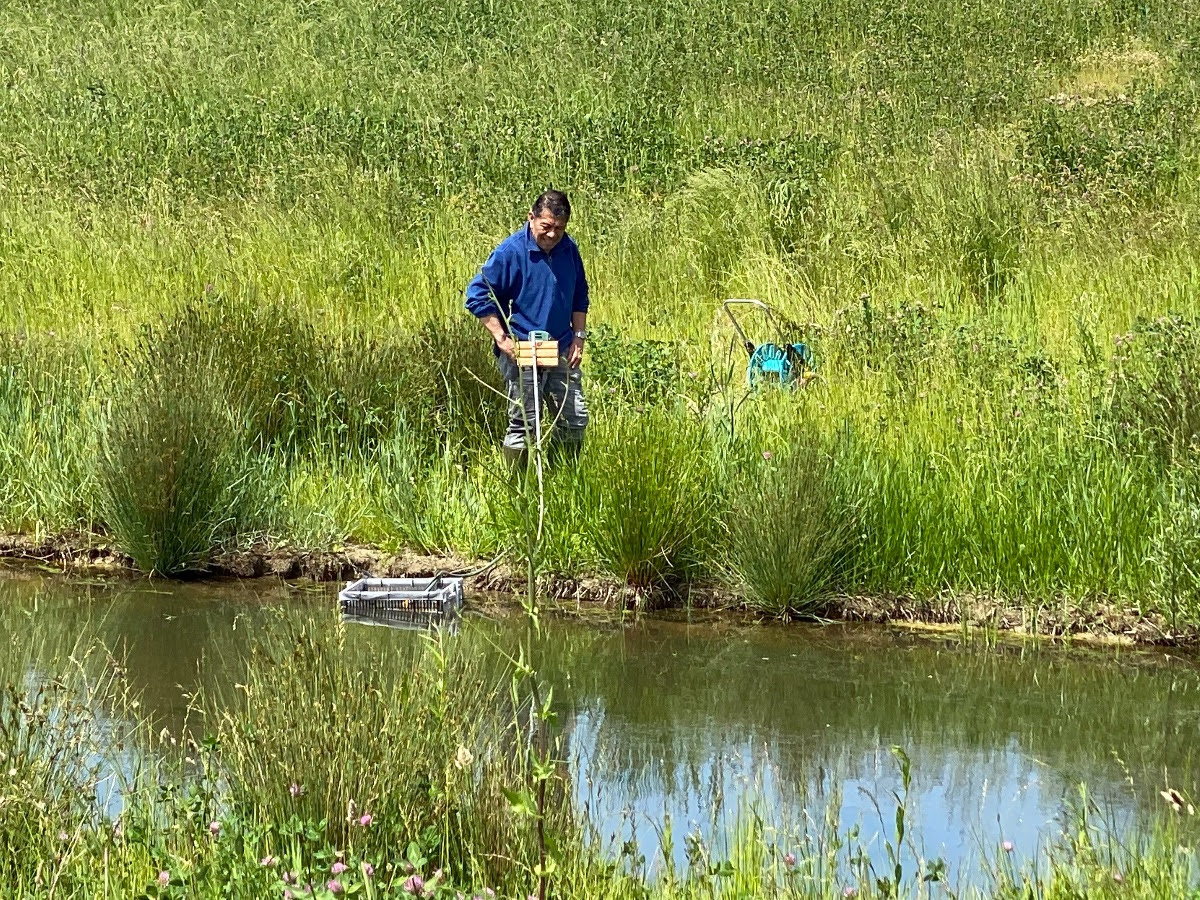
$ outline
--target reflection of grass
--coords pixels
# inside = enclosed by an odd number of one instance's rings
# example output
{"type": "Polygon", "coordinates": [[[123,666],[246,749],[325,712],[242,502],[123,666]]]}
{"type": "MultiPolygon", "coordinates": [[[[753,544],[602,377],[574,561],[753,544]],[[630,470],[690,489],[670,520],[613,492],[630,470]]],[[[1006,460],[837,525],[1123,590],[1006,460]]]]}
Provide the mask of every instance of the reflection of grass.
{"type": "MultiPolygon", "coordinates": [[[[869,757],[879,740],[918,748],[951,747],[965,758],[1003,760],[995,748],[1004,746],[1020,722],[1021,747],[1058,773],[1077,773],[1096,766],[1096,747],[1118,751],[1142,790],[1154,787],[1165,764],[1182,780],[1196,778],[1186,750],[1188,722],[1159,709],[1139,737],[1125,737],[1130,720],[1144,721],[1147,704],[1170,686],[1170,672],[1130,665],[1114,676],[1111,657],[1064,659],[1060,647],[1044,651],[1028,647],[1005,652],[947,652],[936,643],[893,644],[886,640],[808,634],[800,642],[790,629],[715,630],[657,625],[604,634],[574,627],[555,631],[545,657],[545,675],[569,702],[593,704],[604,712],[596,737],[633,773],[661,765],[666,774],[701,767],[724,747],[750,742],[769,751],[787,784],[804,783],[818,767],[840,771],[845,761],[869,757]],[[829,739],[826,724],[837,722],[837,739],[829,739]],[[654,692],[639,688],[654,683],[654,692]]],[[[959,770],[960,777],[981,780],[989,774],[985,771],[959,770]]]]}

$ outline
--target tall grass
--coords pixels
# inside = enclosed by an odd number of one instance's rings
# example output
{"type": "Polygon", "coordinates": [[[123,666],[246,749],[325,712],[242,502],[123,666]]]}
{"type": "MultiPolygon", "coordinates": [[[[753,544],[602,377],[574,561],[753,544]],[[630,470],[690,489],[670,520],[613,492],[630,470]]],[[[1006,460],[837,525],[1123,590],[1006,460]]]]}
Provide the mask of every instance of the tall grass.
{"type": "Polygon", "coordinates": [[[1168,314],[1149,321],[1139,320],[1128,333],[1116,337],[1115,370],[1113,374],[1112,413],[1117,439],[1156,457],[1165,464],[1186,463],[1200,456],[1200,357],[1200,327],[1196,320],[1176,314],[1168,314]]]}
{"type": "MultiPolygon", "coordinates": [[[[227,812],[233,817],[269,826],[296,816],[303,822],[324,822],[327,837],[336,847],[355,843],[363,854],[382,855],[419,838],[432,870],[441,867],[457,884],[513,888],[532,866],[533,844],[525,823],[508,815],[504,791],[523,779],[505,668],[487,663],[477,651],[435,639],[397,647],[393,642],[352,641],[335,623],[315,621],[281,645],[278,655],[258,660],[244,696],[221,701],[212,709],[221,753],[212,760],[235,800],[227,812]],[[282,728],[277,712],[287,706],[307,710],[302,720],[282,728]],[[359,821],[368,814],[369,827],[359,821]]],[[[570,822],[571,809],[559,805],[552,826],[561,829],[570,822]]]]}
{"type": "Polygon", "coordinates": [[[4,766],[4,803],[0,805],[0,836],[5,851],[0,857],[0,874],[11,893],[77,891],[79,882],[68,873],[72,854],[87,854],[92,830],[119,783],[121,746],[134,739],[140,724],[117,667],[107,665],[105,650],[81,643],[78,635],[54,637],[13,632],[0,657],[0,748],[4,766]]]}
{"type": "Polygon", "coordinates": [[[212,349],[185,339],[181,343],[179,330],[169,325],[148,331],[141,345],[129,355],[114,393],[99,460],[99,503],[106,525],[120,545],[147,572],[173,574],[199,564],[216,545],[236,531],[245,490],[246,464],[243,426],[223,395],[226,387],[212,363],[212,349]]]}
{"type": "Polygon", "coordinates": [[[718,497],[708,462],[705,433],[692,419],[660,410],[627,410],[616,414],[592,431],[586,450],[588,496],[580,524],[603,570],[637,590],[677,583],[698,568],[704,555],[718,497]]]}
{"type": "MultiPolygon", "coordinates": [[[[550,571],[602,574],[643,587],[696,578],[750,584],[726,565],[750,550],[721,486],[743,483],[770,505],[744,454],[719,449],[730,409],[747,433],[788,414],[740,388],[740,359],[713,314],[723,296],[762,296],[803,327],[820,360],[820,382],[786,401],[819,443],[853,435],[830,475],[862,519],[846,591],[978,590],[1164,610],[1163,562],[1182,538],[1162,528],[1194,438],[1194,338],[1200,266],[1194,246],[1200,79],[1186,39],[1194,14],[1186,2],[1136,10],[1082,0],[969,7],[937,0],[918,9],[864,6],[859,0],[659,3],[616,11],[604,0],[555,5],[543,23],[507,7],[378,8],[357,0],[302,4],[221,0],[201,18],[170,2],[147,9],[116,3],[8,4],[0,14],[0,68],[9,90],[0,122],[0,315],[7,381],[0,395],[0,518],[11,530],[107,529],[149,569],[193,565],[218,543],[258,541],[329,545],[354,541],[488,558],[513,541],[493,449],[504,415],[487,339],[461,309],[461,289],[495,242],[519,224],[530,197],[549,183],[569,189],[594,295],[594,334],[585,363],[595,425],[580,466],[554,473],[542,552],[550,571]],[[135,389],[121,362],[149,328],[173,330],[190,374],[159,373],[135,389]],[[68,389],[26,378],[25,346],[53,346],[74,363],[68,389]],[[530,104],[547,53],[561,62],[559,91],[530,104]]],[[[780,530],[773,560],[801,553],[796,527],[780,530]]]]}
{"type": "Polygon", "coordinates": [[[94,376],[78,347],[65,350],[54,345],[20,339],[9,341],[0,351],[0,450],[0,516],[8,529],[33,532],[46,528],[70,530],[90,528],[95,523],[95,456],[97,411],[87,396],[94,376]]]}
{"type": "Polygon", "coordinates": [[[728,549],[730,565],[752,608],[777,617],[818,615],[836,590],[852,583],[853,550],[859,539],[859,526],[852,498],[841,493],[834,474],[834,458],[816,441],[800,439],[787,448],[783,457],[777,460],[770,449],[762,452],[770,458],[746,467],[731,491],[728,549]]]}

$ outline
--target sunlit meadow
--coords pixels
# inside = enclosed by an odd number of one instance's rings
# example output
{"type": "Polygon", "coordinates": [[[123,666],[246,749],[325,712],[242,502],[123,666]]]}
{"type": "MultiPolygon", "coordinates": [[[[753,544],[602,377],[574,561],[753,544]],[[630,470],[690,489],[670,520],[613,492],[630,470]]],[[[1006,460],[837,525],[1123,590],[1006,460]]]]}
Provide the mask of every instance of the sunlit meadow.
{"type": "MultiPolygon", "coordinates": [[[[1200,546],[1198,256],[1195,244],[1198,82],[1195,3],[1044,3],[700,2],[516,4],[365,3],[347,0],[8,3],[0,13],[0,522],[6,530],[109,541],[147,570],[169,573],[202,565],[216,548],[279,544],[323,548],[362,543],[477,559],[519,555],[520,518],[495,445],[503,416],[486,336],[462,311],[461,290],[492,246],[520,222],[532,196],[549,184],[569,190],[594,298],[586,372],[594,423],[581,462],[552,471],[538,566],[558,575],[596,574],[669,599],[695,583],[724,587],[774,616],[814,612],[842,594],[989,594],[1031,606],[1061,603],[1159,613],[1176,630],[1200,618],[1195,549],[1200,546]],[[715,312],[726,296],[759,297],[775,305],[816,353],[819,377],[803,390],[746,392],[743,353],[715,312]]],[[[752,321],[755,339],[778,338],[752,321]]]]}

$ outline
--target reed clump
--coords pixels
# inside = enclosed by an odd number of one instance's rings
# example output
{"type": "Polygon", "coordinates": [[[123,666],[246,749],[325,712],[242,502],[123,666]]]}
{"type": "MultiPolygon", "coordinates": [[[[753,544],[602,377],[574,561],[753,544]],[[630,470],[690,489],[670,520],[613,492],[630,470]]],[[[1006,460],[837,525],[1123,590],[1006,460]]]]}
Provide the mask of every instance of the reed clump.
{"type": "Polygon", "coordinates": [[[242,502],[246,495],[246,427],[228,403],[211,348],[188,341],[179,342],[180,333],[169,325],[148,329],[139,345],[127,355],[115,385],[98,461],[99,506],[105,526],[124,551],[147,573],[173,574],[200,564],[208,554],[237,530],[242,502]]]}
{"type": "Polygon", "coordinates": [[[210,288],[201,299],[188,303],[175,316],[164,322],[155,335],[157,362],[170,365],[172,361],[195,367],[201,388],[222,394],[244,429],[246,445],[259,449],[286,448],[302,443],[310,426],[307,420],[313,386],[325,356],[312,323],[304,320],[298,310],[285,304],[260,299],[253,290],[227,297],[210,288]]]}
{"type": "Polygon", "coordinates": [[[789,440],[777,458],[774,451],[762,451],[762,460],[746,466],[731,491],[728,548],[730,565],[752,608],[774,618],[818,616],[837,589],[852,583],[853,550],[860,534],[853,501],[842,492],[835,476],[835,461],[830,451],[814,440],[789,440]]]}
{"type": "Polygon", "coordinates": [[[637,590],[676,584],[697,569],[708,547],[717,499],[706,443],[706,432],[693,420],[660,407],[614,413],[591,431],[582,464],[586,469],[586,499],[580,523],[602,569],[637,590]]]}

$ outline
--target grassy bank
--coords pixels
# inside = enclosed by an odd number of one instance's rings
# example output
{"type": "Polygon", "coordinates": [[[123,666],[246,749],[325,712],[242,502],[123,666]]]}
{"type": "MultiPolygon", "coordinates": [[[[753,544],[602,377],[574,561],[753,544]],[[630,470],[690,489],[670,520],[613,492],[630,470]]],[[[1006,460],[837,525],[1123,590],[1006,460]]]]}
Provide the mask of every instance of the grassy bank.
{"type": "Polygon", "coordinates": [[[882,6],[857,1],[657,4],[631,11],[599,1],[548,6],[532,19],[519,8],[317,2],[98,3],[10,4],[0,13],[0,174],[0,526],[8,531],[93,533],[160,573],[195,566],[217,549],[267,543],[324,548],[352,542],[486,559],[506,551],[519,564],[524,517],[495,447],[502,416],[485,336],[461,311],[462,285],[543,185],[567,187],[593,288],[595,329],[585,364],[594,422],[582,460],[552,472],[538,567],[561,575],[599,574],[651,592],[717,582],[780,616],[817,611],[832,592],[931,596],[946,591],[1154,613],[1175,627],[1200,621],[1200,472],[1196,457],[1200,427],[1200,258],[1195,245],[1200,100],[1193,4],[1086,3],[882,6]],[[821,376],[803,392],[745,396],[739,351],[713,319],[724,296],[759,296],[779,306],[816,350],[821,376]]]}

